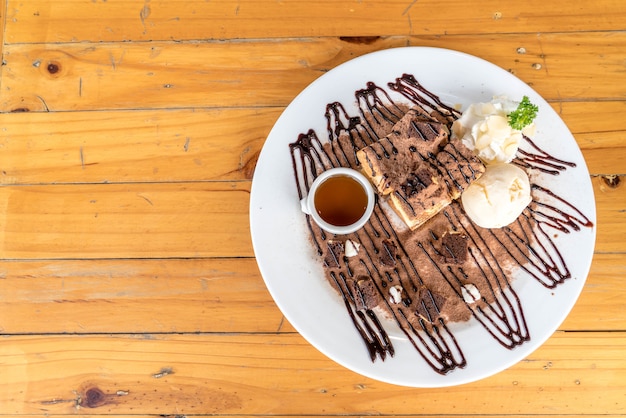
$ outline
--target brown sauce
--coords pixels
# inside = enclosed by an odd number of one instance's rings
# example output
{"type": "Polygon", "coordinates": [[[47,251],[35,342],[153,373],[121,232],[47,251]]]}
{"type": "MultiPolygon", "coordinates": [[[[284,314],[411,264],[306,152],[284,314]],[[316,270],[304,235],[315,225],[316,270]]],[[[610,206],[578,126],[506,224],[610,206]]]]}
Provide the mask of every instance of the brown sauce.
{"type": "Polygon", "coordinates": [[[322,182],[317,188],[314,199],[315,207],[318,213],[323,220],[332,225],[339,226],[347,226],[353,224],[359,220],[365,212],[367,205],[367,195],[365,189],[359,182],[348,176],[344,175],[330,177],[322,182]]]}

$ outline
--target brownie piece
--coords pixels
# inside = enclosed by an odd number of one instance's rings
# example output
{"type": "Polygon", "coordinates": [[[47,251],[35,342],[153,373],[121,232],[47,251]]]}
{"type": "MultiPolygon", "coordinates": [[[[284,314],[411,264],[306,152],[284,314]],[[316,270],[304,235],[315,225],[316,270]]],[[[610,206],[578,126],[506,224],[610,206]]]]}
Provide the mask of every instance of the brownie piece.
{"type": "Polygon", "coordinates": [[[372,309],[380,303],[380,295],[372,278],[366,276],[362,276],[348,282],[349,287],[354,299],[357,310],[363,310],[372,309]]]}
{"type": "Polygon", "coordinates": [[[345,250],[344,249],[344,242],[337,240],[327,240],[327,251],[325,251],[324,262],[327,267],[340,267],[340,261],[343,259],[345,250]]]}
{"type": "Polygon", "coordinates": [[[446,263],[453,264],[462,264],[466,261],[468,253],[468,237],[459,233],[445,233],[441,239],[441,245],[442,247],[440,251],[446,263]]]}

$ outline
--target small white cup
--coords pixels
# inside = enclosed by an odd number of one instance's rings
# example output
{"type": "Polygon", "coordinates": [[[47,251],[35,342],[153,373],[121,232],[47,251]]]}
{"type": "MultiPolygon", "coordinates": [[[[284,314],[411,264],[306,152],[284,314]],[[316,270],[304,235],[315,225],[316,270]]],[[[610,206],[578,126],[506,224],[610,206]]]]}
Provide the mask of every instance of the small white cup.
{"type": "Polygon", "coordinates": [[[375,202],[375,192],[369,180],[361,173],[353,169],[340,167],[329,169],[320,174],[314,181],[310,188],[307,196],[300,202],[302,211],[310,216],[321,228],[330,233],[337,234],[348,234],[354,232],[364,226],[372,214],[375,202]],[[326,180],[335,176],[348,176],[357,182],[363,187],[367,200],[366,208],[362,216],[355,222],[349,225],[341,226],[334,225],[327,222],[320,216],[315,206],[315,195],[320,185],[326,180]]]}

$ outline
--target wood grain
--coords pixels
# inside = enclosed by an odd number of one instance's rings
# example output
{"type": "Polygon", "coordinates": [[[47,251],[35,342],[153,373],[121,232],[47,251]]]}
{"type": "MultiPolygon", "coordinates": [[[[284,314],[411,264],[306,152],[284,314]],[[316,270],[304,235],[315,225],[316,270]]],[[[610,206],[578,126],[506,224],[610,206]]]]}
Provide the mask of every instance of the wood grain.
{"type": "Polygon", "coordinates": [[[433,46],[454,49],[481,57],[511,72],[533,87],[547,100],[623,100],[626,95],[626,73],[623,68],[626,57],[626,34],[622,32],[582,32],[573,34],[541,34],[531,37],[521,34],[491,36],[479,35],[380,38],[370,43],[355,43],[335,38],[288,39],[278,43],[272,40],[253,40],[249,42],[152,42],[148,45],[131,43],[65,44],[9,44],[5,46],[4,58],[7,64],[2,70],[0,111],[48,111],[199,107],[285,106],[307,85],[330,69],[354,57],[382,49],[410,45],[433,46]],[[602,68],[602,77],[597,76],[598,65],[602,68]],[[517,53],[521,46],[526,53],[517,53]]]}
{"type": "Polygon", "coordinates": [[[264,284],[253,258],[212,258],[208,259],[86,260],[0,261],[0,270],[4,273],[0,282],[0,300],[3,306],[0,318],[0,329],[3,334],[70,333],[88,334],[101,333],[125,333],[148,334],[214,332],[232,333],[277,332],[294,332],[276,307],[264,284]]]}
{"type": "Polygon", "coordinates": [[[197,0],[99,1],[83,2],[75,0],[62,0],[53,2],[8,0],[7,43],[107,41],[138,41],[219,39],[349,36],[357,37],[389,35],[434,35],[480,33],[502,33],[574,32],[622,30],[626,14],[626,6],[620,0],[597,0],[593,2],[574,0],[564,3],[530,0],[522,3],[487,0],[475,3],[468,7],[466,1],[450,0],[443,4],[435,0],[405,1],[356,1],[278,2],[269,0],[207,1],[197,0]]]}
{"type": "Polygon", "coordinates": [[[626,330],[626,311],[624,307],[624,299],[622,282],[626,274],[626,267],[623,253],[595,253],[590,272],[582,292],[573,309],[559,329],[565,331],[612,330],[626,330]]]}
{"type": "Polygon", "coordinates": [[[626,245],[623,238],[624,236],[623,226],[626,221],[626,189],[625,176],[617,177],[617,186],[612,185],[616,182],[602,177],[593,178],[594,192],[597,208],[597,225],[596,252],[605,253],[611,252],[616,253],[626,253],[626,245]]]}
{"type": "Polygon", "coordinates": [[[622,334],[593,332],[589,333],[557,333],[543,346],[529,357],[511,368],[488,379],[450,389],[412,389],[385,384],[360,376],[325,358],[297,334],[259,336],[242,334],[221,335],[119,336],[24,336],[6,337],[0,347],[0,359],[5,369],[0,386],[0,401],[8,414],[65,414],[88,413],[113,415],[122,414],[177,414],[181,411],[194,414],[238,415],[264,414],[273,415],[343,415],[347,409],[361,415],[443,414],[452,415],[470,408],[475,415],[521,414],[528,415],[595,414],[599,411],[608,414],[623,413],[625,384],[623,378],[626,366],[623,350],[626,343],[622,334]],[[428,399],[416,409],[415,398],[428,399]]]}
{"type": "Polygon", "coordinates": [[[0,146],[4,152],[0,154],[1,184],[25,184],[156,182],[169,182],[223,180],[251,180],[258,155],[272,126],[282,110],[278,108],[248,108],[244,109],[187,109],[167,111],[77,112],[0,114],[1,131],[0,146]]]}
{"type": "Polygon", "coordinates": [[[198,182],[200,183],[122,184],[37,186],[0,188],[0,224],[4,226],[0,232],[0,256],[5,259],[140,258],[217,257],[253,256],[248,223],[249,182],[198,182]]]}
{"type": "Polygon", "coordinates": [[[445,416],[569,418],[624,417],[626,413],[626,287],[626,164],[626,31],[626,2],[618,0],[551,2],[396,0],[275,1],[271,0],[0,0],[0,395],[0,417],[36,418],[73,416],[122,418],[371,416],[432,418],[445,416]],[[276,119],[301,90],[335,66],[367,53],[400,46],[429,46],[453,49],[481,57],[518,76],[542,95],[564,120],[581,149],[591,175],[597,210],[597,241],[590,273],[580,298],[557,332],[533,354],[505,371],[475,383],[443,389],[413,389],[384,384],[356,374],[331,361],[301,337],[278,309],[264,284],[252,250],[249,223],[249,193],[257,157],[276,119]]]}

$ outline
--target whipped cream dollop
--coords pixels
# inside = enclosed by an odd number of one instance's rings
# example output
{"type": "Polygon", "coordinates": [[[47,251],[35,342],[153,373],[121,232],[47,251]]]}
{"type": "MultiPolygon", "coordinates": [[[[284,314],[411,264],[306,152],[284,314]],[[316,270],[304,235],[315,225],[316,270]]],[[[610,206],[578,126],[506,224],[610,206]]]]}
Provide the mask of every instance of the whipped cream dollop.
{"type": "Polygon", "coordinates": [[[522,131],[514,129],[509,125],[508,118],[509,113],[515,111],[519,103],[510,100],[503,96],[493,98],[492,102],[471,104],[463,113],[461,117],[452,124],[452,136],[461,139],[465,146],[472,150],[485,164],[510,162],[514,158],[523,134],[531,138],[534,136],[536,128],[534,122],[527,126],[522,131]]]}
{"type": "Polygon", "coordinates": [[[468,187],[460,197],[465,211],[472,221],[484,228],[498,228],[508,225],[517,219],[517,218],[531,201],[530,183],[526,172],[514,164],[487,164],[485,173],[468,187]]]}

